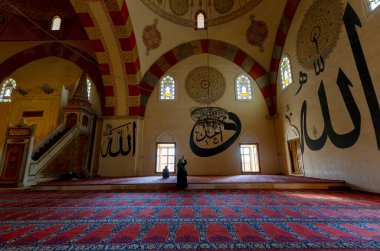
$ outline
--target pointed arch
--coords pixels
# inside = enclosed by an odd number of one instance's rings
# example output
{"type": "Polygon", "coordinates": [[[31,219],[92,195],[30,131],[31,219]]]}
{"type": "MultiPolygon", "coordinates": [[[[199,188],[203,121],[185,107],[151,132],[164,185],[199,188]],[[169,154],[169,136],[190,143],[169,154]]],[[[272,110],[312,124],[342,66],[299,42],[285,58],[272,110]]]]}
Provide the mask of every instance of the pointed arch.
{"type": "Polygon", "coordinates": [[[144,116],[146,104],[155,86],[168,69],[183,60],[191,56],[204,53],[207,53],[222,57],[234,63],[243,69],[247,74],[251,76],[258,86],[267,103],[269,111],[273,110],[270,100],[269,83],[268,74],[264,68],[255,60],[249,55],[234,45],[218,40],[195,40],[180,45],[167,52],[158,59],[156,61],[143,76],[142,80],[138,85],[130,86],[130,93],[135,93],[137,96],[141,94],[140,103],[135,115],[144,116]]]}
{"type": "Polygon", "coordinates": [[[11,75],[15,71],[21,67],[36,60],[47,57],[53,56],[61,58],[71,62],[76,65],[88,74],[95,85],[98,91],[102,108],[102,112],[104,115],[105,105],[104,90],[105,88],[102,81],[102,77],[99,69],[96,60],[89,55],[85,52],[77,48],[59,43],[60,42],[52,42],[38,45],[34,47],[29,48],[16,54],[9,58],[0,64],[0,81],[6,77],[11,75]]]}
{"type": "Polygon", "coordinates": [[[288,32],[300,0],[287,0],[279,26],[277,33],[273,50],[271,62],[270,67],[270,82],[268,90],[269,90],[271,99],[272,107],[271,105],[270,115],[275,115],[277,112],[276,102],[277,82],[278,73],[280,61],[282,54],[283,49],[288,32]]]}

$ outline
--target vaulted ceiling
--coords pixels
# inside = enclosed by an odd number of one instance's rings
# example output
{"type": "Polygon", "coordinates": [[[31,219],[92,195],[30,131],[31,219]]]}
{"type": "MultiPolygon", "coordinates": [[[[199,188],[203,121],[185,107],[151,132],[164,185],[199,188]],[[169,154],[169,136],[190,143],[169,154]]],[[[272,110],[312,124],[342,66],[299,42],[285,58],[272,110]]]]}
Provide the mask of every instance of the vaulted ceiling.
{"type": "MultiPolygon", "coordinates": [[[[60,56],[79,65],[78,61],[83,61],[78,55],[84,55],[97,64],[98,74],[94,73],[91,66],[93,76],[98,75],[97,88],[101,97],[104,115],[119,115],[144,116],[147,101],[157,81],[165,71],[186,57],[200,53],[211,53],[225,58],[238,65],[257,81],[268,106],[269,114],[276,114],[275,97],[278,64],[286,35],[299,0],[134,0],[94,0],[90,1],[78,0],[2,0],[0,4],[0,15],[4,18],[0,23],[0,42],[13,41],[53,41],[71,45],[65,49],[65,56],[61,56],[59,50],[54,50],[50,42],[45,49],[40,47],[34,53],[48,55],[47,51],[54,51],[53,56],[60,56]],[[195,15],[200,10],[204,11],[208,19],[208,31],[198,31],[194,29],[195,15]],[[58,31],[50,31],[51,19],[58,14],[62,19],[62,29],[58,31]],[[91,53],[82,53],[73,41],[89,41],[91,53]],[[66,51],[73,50],[72,56],[66,51]]],[[[29,47],[28,51],[17,53],[17,61],[23,61],[23,56],[30,58],[30,53],[34,50],[29,47]]],[[[17,67],[17,62],[9,58],[0,63],[11,60],[14,64],[12,68],[17,67]]]]}

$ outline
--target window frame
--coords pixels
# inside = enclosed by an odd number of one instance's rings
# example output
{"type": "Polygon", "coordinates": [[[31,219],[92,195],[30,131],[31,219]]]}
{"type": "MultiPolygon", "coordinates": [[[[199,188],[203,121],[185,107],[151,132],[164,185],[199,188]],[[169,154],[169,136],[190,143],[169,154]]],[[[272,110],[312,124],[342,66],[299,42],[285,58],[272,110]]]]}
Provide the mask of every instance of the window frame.
{"type": "Polygon", "coordinates": [[[56,15],[54,15],[51,20],[50,30],[54,32],[57,32],[62,30],[62,25],[63,21],[61,17],[62,16],[56,15]],[[59,20],[59,25],[58,29],[54,29],[55,25],[55,22],[58,18],[59,20]]]}
{"type": "Polygon", "coordinates": [[[93,84],[92,80],[89,78],[86,79],[87,95],[88,99],[90,102],[92,92],[92,88],[93,84]]]}
{"type": "MultiPolygon", "coordinates": [[[[260,174],[261,172],[260,155],[259,148],[259,144],[257,143],[240,143],[239,146],[239,153],[241,162],[241,173],[244,174],[260,174]],[[241,152],[242,146],[256,146],[257,153],[257,157],[258,171],[244,171],[243,159],[243,155],[241,152]]],[[[251,159],[251,166],[254,162],[254,159],[251,159]]],[[[255,157],[253,156],[252,156],[250,157],[255,157]]]]}
{"type": "Polygon", "coordinates": [[[377,6],[373,9],[371,7],[371,2],[370,4],[369,0],[363,0],[364,7],[367,15],[367,17],[369,17],[373,14],[377,12],[380,7],[380,2],[379,0],[379,5],[377,6]]]}
{"type": "Polygon", "coordinates": [[[195,14],[195,30],[207,30],[208,26],[207,28],[207,16],[206,12],[202,10],[198,10],[195,14]],[[202,28],[198,28],[198,15],[201,14],[202,14],[204,19],[204,27],[202,28]]]}
{"type": "Polygon", "coordinates": [[[159,101],[173,101],[177,99],[176,94],[177,94],[176,87],[176,83],[174,77],[171,76],[173,75],[165,74],[164,76],[160,78],[159,83],[159,88],[158,97],[159,101]],[[161,91],[163,83],[163,80],[167,77],[168,77],[172,78],[173,82],[173,87],[174,91],[173,92],[174,98],[172,99],[162,99],[161,95],[161,91]]]}
{"type": "Polygon", "coordinates": [[[162,174],[163,172],[158,171],[157,166],[158,168],[159,162],[159,155],[158,153],[159,145],[169,144],[174,145],[174,155],[173,171],[171,172],[169,167],[168,167],[170,175],[171,174],[175,174],[176,172],[176,142],[156,142],[155,155],[155,173],[158,174],[162,174]]]}
{"type": "Polygon", "coordinates": [[[0,92],[0,102],[5,103],[12,102],[12,95],[13,91],[17,88],[17,81],[12,78],[7,78],[2,82],[0,92]],[[7,85],[11,85],[12,86],[10,95],[9,99],[4,99],[5,89],[7,85]]]}
{"type": "Polygon", "coordinates": [[[252,82],[249,75],[245,73],[239,73],[235,78],[235,101],[242,102],[253,101],[254,99],[254,94],[253,89],[254,79],[252,82]],[[237,80],[242,76],[246,77],[249,81],[250,90],[251,98],[249,99],[239,99],[238,96],[238,86],[237,80]]]}
{"type": "Polygon", "coordinates": [[[291,67],[291,61],[289,55],[285,54],[283,54],[280,60],[279,67],[281,87],[282,91],[286,90],[286,89],[294,83],[293,73],[291,67]],[[282,67],[281,67],[285,58],[287,58],[288,62],[289,62],[290,80],[291,80],[290,83],[285,86],[284,85],[283,80],[283,76],[282,67]]]}

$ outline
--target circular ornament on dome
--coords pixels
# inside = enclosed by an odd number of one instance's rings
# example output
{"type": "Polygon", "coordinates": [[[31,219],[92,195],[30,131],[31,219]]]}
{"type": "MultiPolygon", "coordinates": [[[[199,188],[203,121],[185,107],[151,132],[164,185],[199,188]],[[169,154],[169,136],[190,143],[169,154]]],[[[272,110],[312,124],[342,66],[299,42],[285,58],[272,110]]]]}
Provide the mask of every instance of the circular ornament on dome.
{"type": "Polygon", "coordinates": [[[321,56],[324,60],[329,56],[335,47],[342,29],[343,5],[340,0],[315,0],[305,14],[298,32],[296,45],[297,51],[297,57],[300,64],[307,69],[314,69],[314,61],[321,56]]]}
{"type": "Polygon", "coordinates": [[[185,84],[186,91],[189,97],[195,101],[202,104],[209,104],[214,102],[221,98],[224,94],[226,85],[224,77],[220,71],[215,68],[208,66],[201,66],[194,69],[188,74],[186,79],[185,84]]]}
{"type": "Polygon", "coordinates": [[[230,11],[232,8],[234,4],[234,0],[214,0],[214,7],[217,12],[221,14],[224,14],[230,11]]]}
{"type": "Polygon", "coordinates": [[[176,15],[178,16],[182,16],[186,14],[187,13],[189,8],[189,4],[188,0],[170,0],[169,4],[170,6],[171,11],[176,15]]]}

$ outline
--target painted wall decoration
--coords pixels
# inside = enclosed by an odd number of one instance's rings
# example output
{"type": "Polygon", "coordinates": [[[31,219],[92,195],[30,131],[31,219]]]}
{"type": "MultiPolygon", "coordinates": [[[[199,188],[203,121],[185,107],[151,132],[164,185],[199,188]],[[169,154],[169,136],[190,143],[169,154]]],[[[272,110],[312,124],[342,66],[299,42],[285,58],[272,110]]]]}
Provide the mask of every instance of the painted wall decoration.
{"type": "Polygon", "coordinates": [[[208,8],[207,14],[209,18],[207,22],[208,27],[222,24],[230,21],[247,13],[258,5],[263,0],[245,0],[243,1],[227,0],[170,0],[142,0],[143,3],[156,14],[169,21],[182,26],[190,27],[194,27],[194,16],[197,11],[201,9],[204,10],[208,8]]]}
{"type": "Polygon", "coordinates": [[[222,97],[225,91],[226,83],[224,77],[220,71],[213,67],[207,66],[199,66],[201,67],[194,68],[187,76],[185,83],[185,87],[186,91],[190,98],[199,103],[204,104],[208,104],[212,103],[216,101],[222,97]]]}
{"type": "Polygon", "coordinates": [[[261,52],[265,51],[264,50],[263,44],[268,35],[268,27],[266,23],[262,21],[255,20],[255,17],[251,14],[250,19],[251,23],[246,32],[246,37],[247,41],[250,45],[257,46],[259,47],[261,52]]]}
{"type": "Polygon", "coordinates": [[[318,74],[324,70],[324,62],[331,53],[335,47],[342,29],[342,22],[341,18],[343,15],[343,5],[340,0],[315,0],[306,13],[302,21],[297,37],[296,45],[298,62],[304,67],[309,70],[315,69],[316,74],[318,74]]]}
{"type": "MultiPolygon", "coordinates": [[[[301,148],[304,153],[305,143],[311,150],[316,151],[322,149],[328,138],[337,148],[346,148],[350,147],[356,143],[360,135],[361,125],[361,115],[358,107],[352,94],[351,89],[357,87],[359,83],[352,83],[343,70],[339,68],[337,80],[337,84],[353,124],[353,128],[350,132],[344,133],[340,133],[335,131],[332,124],[332,117],[330,113],[323,80],[321,80],[318,92],[318,96],[323,117],[324,125],[321,135],[317,139],[312,139],[307,132],[307,101],[303,101],[301,112],[301,148]]],[[[349,41],[360,80],[371,116],[372,121],[378,148],[380,151],[380,109],[379,104],[369,70],[366,61],[356,27],[361,27],[361,23],[359,17],[348,2],[343,17],[345,28],[349,41]]]]}
{"type": "Polygon", "coordinates": [[[116,126],[113,123],[109,122],[105,124],[102,136],[101,151],[101,156],[104,158],[108,157],[129,156],[129,155],[133,157],[135,155],[136,147],[136,131],[137,127],[135,121],[130,121],[116,126]]]}
{"type": "Polygon", "coordinates": [[[239,117],[234,113],[230,112],[218,107],[206,107],[204,108],[198,108],[199,112],[197,116],[192,117],[195,123],[191,131],[189,143],[193,153],[201,157],[207,157],[215,155],[224,151],[234,143],[240,134],[241,130],[241,123],[239,117]],[[212,114],[214,119],[210,119],[210,113],[206,111],[207,108],[212,114]]]}
{"type": "Polygon", "coordinates": [[[154,19],[154,23],[151,25],[147,25],[144,29],[142,34],[143,42],[146,48],[146,55],[149,55],[149,52],[154,49],[156,49],[160,46],[161,42],[161,34],[157,27],[158,21],[158,19],[154,19]]]}

